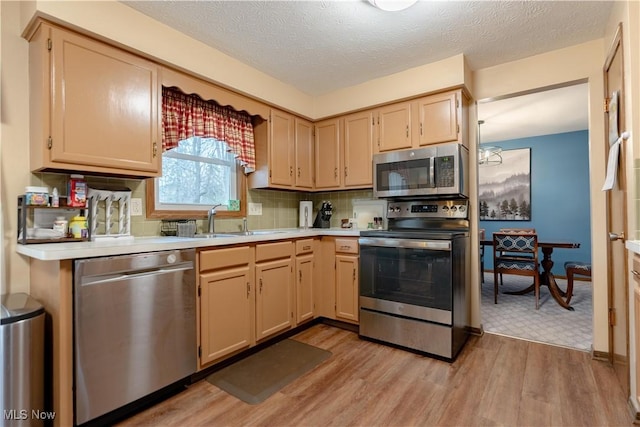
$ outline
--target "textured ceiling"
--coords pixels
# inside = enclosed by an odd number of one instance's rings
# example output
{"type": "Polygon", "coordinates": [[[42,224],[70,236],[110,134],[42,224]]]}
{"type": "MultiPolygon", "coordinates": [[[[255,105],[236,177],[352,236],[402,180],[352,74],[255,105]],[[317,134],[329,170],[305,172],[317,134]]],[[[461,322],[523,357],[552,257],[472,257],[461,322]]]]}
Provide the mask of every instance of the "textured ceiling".
{"type": "MultiPolygon", "coordinates": [[[[147,1],[122,2],[144,14],[190,36],[312,96],[319,95],[463,53],[470,67],[475,70],[570,46],[603,37],[608,17],[613,3],[609,1],[431,1],[421,0],[409,9],[399,12],[383,12],[371,6],[366,0],[302,1],[147,1]]],[[[568,90],[493,102],[479,107],[479,119],[484,113],[483,140],[499,140],[569,131],[587,128],[587,90],[585,84],[568,90]]]]}

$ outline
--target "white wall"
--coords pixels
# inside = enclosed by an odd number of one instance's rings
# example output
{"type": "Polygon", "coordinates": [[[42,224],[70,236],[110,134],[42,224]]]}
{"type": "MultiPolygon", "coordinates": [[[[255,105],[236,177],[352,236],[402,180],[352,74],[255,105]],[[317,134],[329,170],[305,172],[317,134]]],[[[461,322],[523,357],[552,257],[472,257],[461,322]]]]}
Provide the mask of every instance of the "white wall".
{"type": "Polygon", "coordinates": [[[29,144],[29,95],[27,66],[28,62],[28,44],[20,35],[22,29],[20,25],[20,2],[2,2],[0,4],[0,62],[1,66],[0,81],[1,100],[0,113],[0,139],[1,143],[0,170],[0,205],[2,210],[1,225],[2,229],[1,268],[2,293],[11,292],[28,292],[29,280],[29,261],[15,252],[17,236],[17,196],[24,192],[24,187],[30,183],[28,143],[29,144]]]}

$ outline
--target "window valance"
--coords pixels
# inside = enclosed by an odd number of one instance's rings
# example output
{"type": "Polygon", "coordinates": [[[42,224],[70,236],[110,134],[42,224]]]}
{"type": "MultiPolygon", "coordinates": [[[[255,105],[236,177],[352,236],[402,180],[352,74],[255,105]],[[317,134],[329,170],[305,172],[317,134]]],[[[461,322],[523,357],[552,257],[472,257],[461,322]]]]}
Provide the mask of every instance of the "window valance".
{"type": "Polygon", "coordinates": [[[225,143],[229,151],[235,154],[247,172],[255,171],[255,145],[253,128],[250,115],[245,112],[239,112],[227,107],[223,107],[212,101],[206,101],[195,95],[188,95],[175,88],[162,87],[162,147],[164,151],[177,147],[180,141],[195,136],[206,138],[214,138],[225,143]]]}

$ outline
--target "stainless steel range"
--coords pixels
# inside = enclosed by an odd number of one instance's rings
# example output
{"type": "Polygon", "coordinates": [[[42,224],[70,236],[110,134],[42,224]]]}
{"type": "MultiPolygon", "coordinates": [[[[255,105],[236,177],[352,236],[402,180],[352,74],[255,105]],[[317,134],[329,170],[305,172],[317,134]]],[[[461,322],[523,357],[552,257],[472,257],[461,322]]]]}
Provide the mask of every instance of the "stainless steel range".
{"type": "Polygon", "coordinates": [[[454,360],[467,339],[467,307],[466,296],[469,241],[468,200],[464,199],[444,200],[389,201],[387,215],[389,222],[388,230],[363,231],[360,235],[360,336],[420,351],[448,360],[454,360]]]}

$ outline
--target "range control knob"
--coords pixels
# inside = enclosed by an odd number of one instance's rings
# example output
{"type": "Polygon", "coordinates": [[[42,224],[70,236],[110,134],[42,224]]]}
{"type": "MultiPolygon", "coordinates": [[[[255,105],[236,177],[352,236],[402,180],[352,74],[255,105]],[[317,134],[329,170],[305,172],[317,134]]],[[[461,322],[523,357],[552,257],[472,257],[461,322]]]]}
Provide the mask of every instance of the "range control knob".
{"type": "Polygon", "coordinates": [[[449,210],[449,207],[445,205],[445,206],[442,207],[442,209],[446,212],[450,211],[449,210]]]}
{"type": "Polygon", "coordinates": [[[466,206],[464,205],[460,205],[458,208],[459,211],[461,212],[465,212],[466,210],[466,206]]]}

